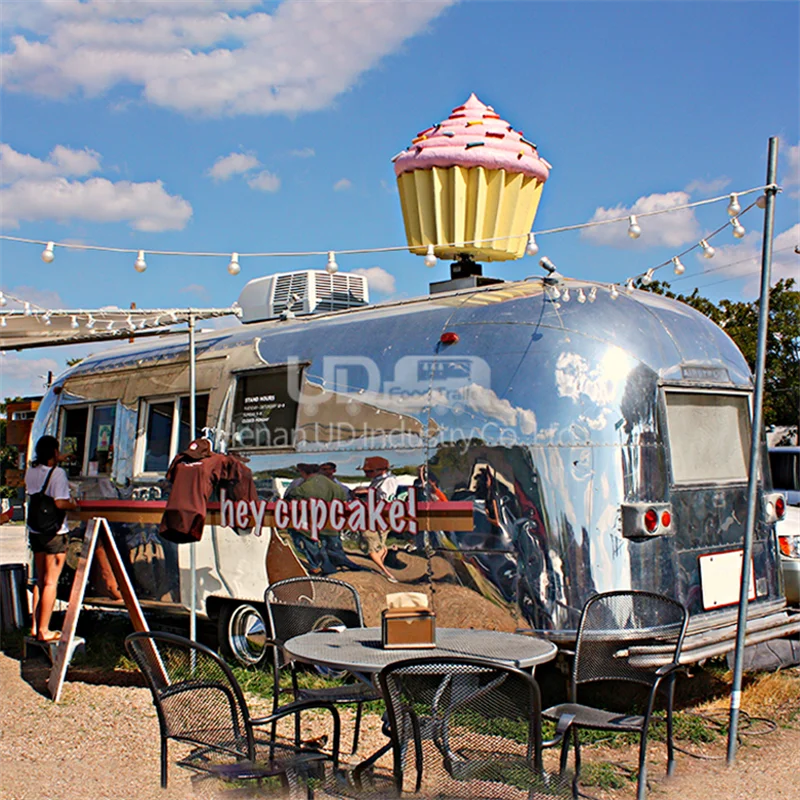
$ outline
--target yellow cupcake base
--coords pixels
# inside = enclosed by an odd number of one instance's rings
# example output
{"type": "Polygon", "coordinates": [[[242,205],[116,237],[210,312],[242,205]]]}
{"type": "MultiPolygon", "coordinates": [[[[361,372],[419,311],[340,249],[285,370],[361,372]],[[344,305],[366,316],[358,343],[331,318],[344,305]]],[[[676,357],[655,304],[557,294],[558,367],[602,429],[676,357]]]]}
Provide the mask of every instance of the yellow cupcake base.
{"type": "Polygon", "coordinates": [[[497,261],[518,259],[523,255],[539,203],[544,183],[536,178],[517,173],[474,167],[453,166],[448,168],[435,167],[400,174],[397,178],[408,243],[414,254],[425,255],[430,244],[438,258],[455,259],[459,254],[470,253],[475,261],[497,261]]]}

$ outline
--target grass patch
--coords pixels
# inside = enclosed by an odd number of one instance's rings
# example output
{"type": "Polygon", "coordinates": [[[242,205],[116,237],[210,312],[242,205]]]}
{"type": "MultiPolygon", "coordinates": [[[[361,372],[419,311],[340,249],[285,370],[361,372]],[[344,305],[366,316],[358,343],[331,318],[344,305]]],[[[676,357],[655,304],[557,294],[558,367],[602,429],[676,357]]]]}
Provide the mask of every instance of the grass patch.
{"type": "Polygon", "coordinates": [[[610,762],[601,761],[582,764],[580,780],[581,785],[594,787],[604,790],[616,790],[623,789],[636,779],[636,775],[629,770],[625,768],[610,762]]]}

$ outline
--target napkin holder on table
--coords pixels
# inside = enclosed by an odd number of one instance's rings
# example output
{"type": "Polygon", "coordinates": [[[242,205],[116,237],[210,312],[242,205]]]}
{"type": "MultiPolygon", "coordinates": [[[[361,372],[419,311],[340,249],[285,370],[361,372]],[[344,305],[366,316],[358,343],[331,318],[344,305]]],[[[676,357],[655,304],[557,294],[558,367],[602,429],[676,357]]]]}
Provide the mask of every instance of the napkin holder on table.
{"type": "Polygon", "coordinates": [[[382,647],[387,649],[435,648],[435,613],[429,609],[427,595],[420,593],[402,592],[387,596],[387,608],[382,613],[382,647]]]}

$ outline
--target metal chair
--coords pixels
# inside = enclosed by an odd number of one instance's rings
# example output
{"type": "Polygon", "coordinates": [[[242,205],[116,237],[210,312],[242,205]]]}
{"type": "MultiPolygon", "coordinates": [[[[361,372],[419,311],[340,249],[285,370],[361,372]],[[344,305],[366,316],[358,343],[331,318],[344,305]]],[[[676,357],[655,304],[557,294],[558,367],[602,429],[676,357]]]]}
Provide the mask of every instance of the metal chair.
{"type": "Polygon", "coordinates": [[[265,778],[279,776],[284,787],[288,786],[288,775],[313,776],[323,761],[332,760],[334,773],[338,767],[340,724],[338,712],[329,702],[302,702],[278,709],[268,717],[251,719],[243,693],[230,668],[209,648],[178,635],[156,632],[135,632],[125,639],[126,650],[142,672],[150,689],[159,720],[161,744],[161,786],[165,788],[168,782],[168,741],[173,740],[194,745],[189,755],[176,763],[228,779],[265,778]],[[314,748],[297,747],[275,738],[274,727],[278,720],[311,709],[329,711],[333,721],[333,738],[330,756],[314,748]],[[271,725],[273,733],[265,739],[258,729],[271,725]]]}
{"type": "Polygon", "coordinates": [[[568,718],[563,718],[553,740],[542,741],[541,702],[538,684],[530,674],[483,659],[448,657],[423,657],[396,662],[385,667],[378,677],[386,704],[394,757],[394,783],[397,794],[403,793],[405,778],[404,764],[410,751],[414,752],[416,771],[413,792],[415,796],[427,797],[531,799],[570,796],[570,779],[562,774],[566,752],[562,751],[562,767],[557,774],[548,773],[543,766],[542,751],[561,742],[570,727],[568,718]]]}
{"type": "MultiPolygon", "coordinates": [[[[571,715],[575,753],[575,779],[572,796],[578,797],[578,782],[580,767],[579,728],[622,733],[636,732],[640,735],[637,799],[644,800],[646,794],[646,753],[648,732],[656,697],[661,690],[667,695],[666,717],[668,762],[667,774],[672,775],[674,768],[674,749],[672,735],[672,715],[675,677],[678,669],[681,649],[689,618],[686,608],[677,601],[662,595],[641,591],[615,591],[596,595],[587,601],[580,619],[571,681],[570,702],[548,708],[542,713],[545,718],[557,721],[564,714],[571,715]],[[579,688],[587,684],[608,681],[638,683],[650,689],[644,714],[631,714],[630,704],[620,713],[578,703],[579,688]]],[[[563,745],[566,752],[570,744],[567,738],[563,745]]]]}
{"type": "MultiPolygon", "coordinates": [[[[292,637],[318,630],[340,625],[350,628],[364,627],[360,598],[356,589],[343,581],[330,578],[309,576],[286,579],[273,584],[265,591],[265,601],[273,639],[273,677],[278,688],[281,670],[288,666],[291,671],[293,696],[295,700],[316,700],[339,704],[356,704],[352,754],[357,751],[363,703],[380,699],[380,693],[362,681],[323,689],[303,689],[298,686],[296,666],[293,660],[286,660],[282,645],[292,637]]],[[[277,709],[279,696],[277,688],[274,695],[274,704],[277,709]]],[[[299,725],[296,738],[299,742],[299,725]]]]}

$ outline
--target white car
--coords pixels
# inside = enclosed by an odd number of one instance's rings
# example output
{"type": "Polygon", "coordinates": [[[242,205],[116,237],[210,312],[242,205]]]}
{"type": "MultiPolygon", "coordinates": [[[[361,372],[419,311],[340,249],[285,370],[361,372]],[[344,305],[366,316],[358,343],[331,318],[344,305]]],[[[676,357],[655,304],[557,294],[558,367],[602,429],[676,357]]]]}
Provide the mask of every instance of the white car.
{"type": "Polygon", "coordinates": [[[777,523],[777,531],[786,598],[790,603],[800,605],[800,446],[769,448],[769,456],[774,490],[784,494],[786,502],[786,512],[784,518],[777,523]]]}

